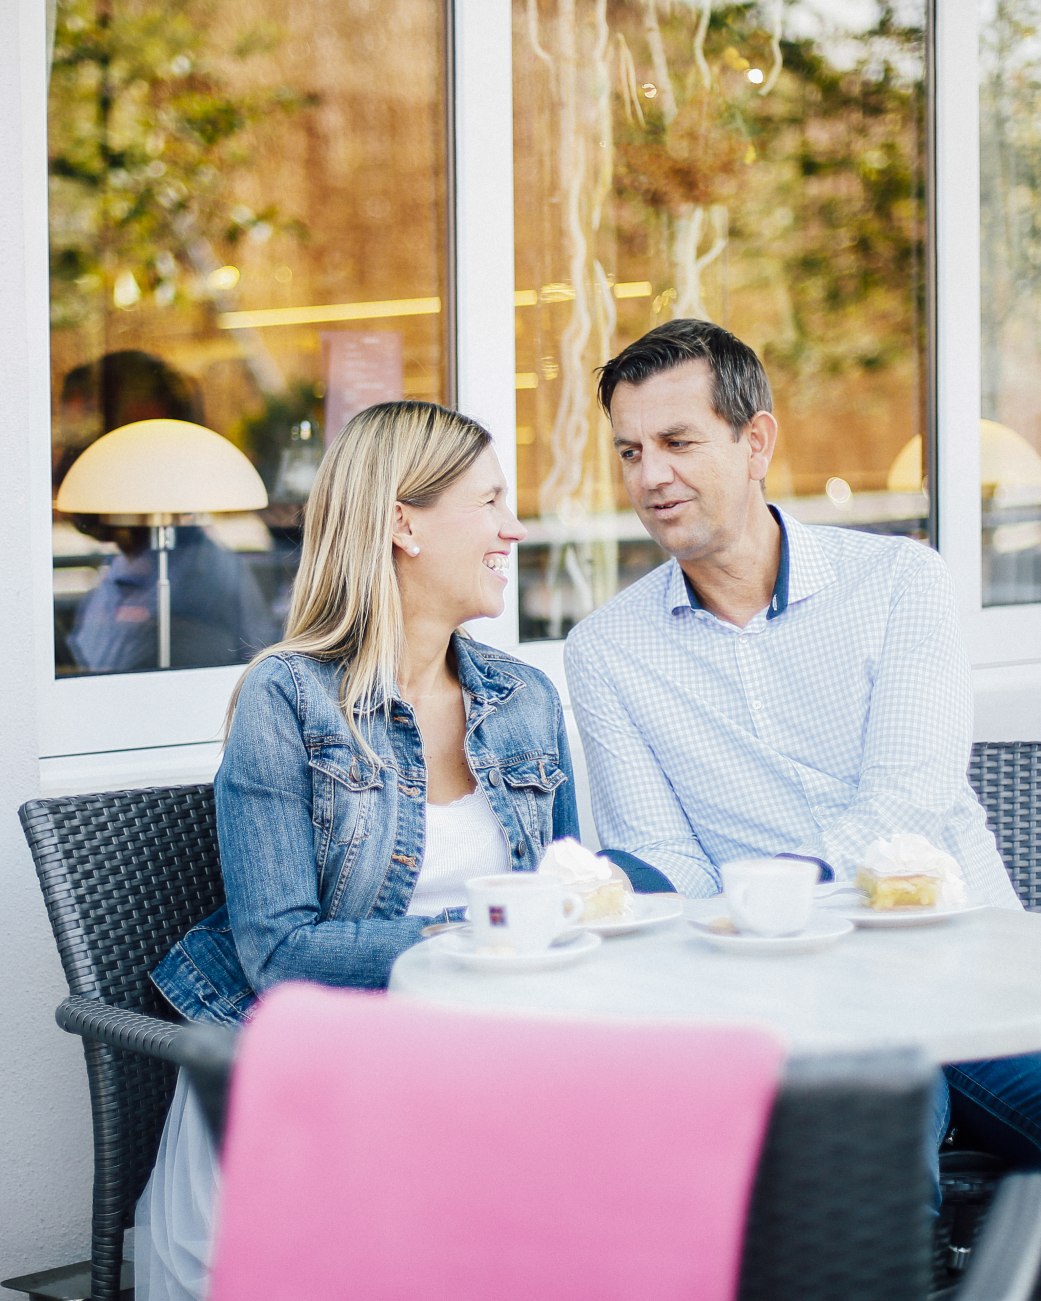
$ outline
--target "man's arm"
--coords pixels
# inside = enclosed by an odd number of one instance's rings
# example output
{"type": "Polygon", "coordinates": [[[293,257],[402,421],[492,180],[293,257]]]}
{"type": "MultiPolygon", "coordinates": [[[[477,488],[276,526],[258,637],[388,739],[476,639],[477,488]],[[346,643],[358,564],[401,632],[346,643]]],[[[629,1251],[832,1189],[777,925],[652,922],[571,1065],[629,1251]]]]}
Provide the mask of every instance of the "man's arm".
{"type": "Polygon", "coordinates": [[[866,724],[857,794],[846,810],[817,836],[798,847],[798,852],[827,860],[839,876],[850,876],[862,861],[864,848],[877,837],[912,830],[941,845],[946,823],[964,783],[972,736],[972,699],[969,666],[959,633],[951,581],[945,565],[936,553],[923,549],[923,558],[893,602],[882,649],[875,672],[866,724]]]}
{"type": "Polygon", "coordinates": [[[595,663],[596,652],[587,633],[579,645],[572,635],[565,646],[565,665],[571,702],[582,739],[591,790],[593,812],[599,838],[605,848],[626,850],[650,863],[664,873],[682,894],[700,898],[719,892],[719,872],[707,858],[671,786],[646,741],[619,700],[617,690],[595,663]]]}

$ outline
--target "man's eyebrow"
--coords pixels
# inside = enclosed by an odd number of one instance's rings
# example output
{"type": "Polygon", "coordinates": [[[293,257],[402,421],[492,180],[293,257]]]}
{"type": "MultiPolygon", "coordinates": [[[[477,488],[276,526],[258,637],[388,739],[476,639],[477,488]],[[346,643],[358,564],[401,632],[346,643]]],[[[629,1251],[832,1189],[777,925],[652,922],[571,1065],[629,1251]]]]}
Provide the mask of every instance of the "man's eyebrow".
{"type": "MultiPolygon", "coordinates": [[[[650,436],[650,441],[662,441],[679,436],[693,436],[695,432],[690,425],[683,423],[677,423],[669,427],[657,431],[650,436]]],[[[623,435],[615,434],[612,442],[615,447],[637,445],[638,440],[627,438],[623,435]]]]}

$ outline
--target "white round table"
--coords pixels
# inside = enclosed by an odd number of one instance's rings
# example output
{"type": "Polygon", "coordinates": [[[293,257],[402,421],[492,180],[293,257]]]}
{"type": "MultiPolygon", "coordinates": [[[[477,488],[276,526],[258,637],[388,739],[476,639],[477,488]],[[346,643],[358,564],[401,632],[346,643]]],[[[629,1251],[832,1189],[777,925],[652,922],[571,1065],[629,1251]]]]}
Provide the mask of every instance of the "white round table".
{"type": "Polygon", "coordinates": [[[436,941],[426,941],[405,952],[393,966],[390,993],[443,1004],[491,1010],[582,1017],[661,1018],[691,1021],[766,1024],[782,1035],[793,1054],[814,1054],[864,1050],[914,1044],[938,1064],[1041,1050],[1041,914],[987,908],[928,925],[887,929],[858,929],[816,953],[766,955],[716,949],[682,918],[652,929],[605,938],[599,948],[569,966],[549,970],[512,972],[470,970],[448,955],[436,941]]]}

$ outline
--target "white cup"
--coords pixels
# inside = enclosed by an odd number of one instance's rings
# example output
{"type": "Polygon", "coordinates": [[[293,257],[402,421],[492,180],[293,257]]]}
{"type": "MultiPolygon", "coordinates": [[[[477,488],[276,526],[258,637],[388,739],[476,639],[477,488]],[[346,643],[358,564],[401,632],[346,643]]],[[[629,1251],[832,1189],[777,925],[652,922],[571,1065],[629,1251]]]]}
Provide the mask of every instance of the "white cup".
{"type": "Polygon", "coordinates": [[[469,903],[469,915],[475,947],[482,949],[503,949],[518,953],[535,953],[545,951],[562,932],[576,925],[581,917],[583,905],[579,895],[565,889],[561,882],[535,873],[505,873],[471,879],[466,886],[469,903]]]}
{"type": "Polygon", "coordinates": [[[814,887],[818,880],[819,870],[816,864],[800,860],[763,858],[738,860],[723,864],[720,870],[724,897],[732,920],[739,931],[766,937],[774,937],[797,934],[805,929],[809,921],[814,901],[814,887]]]}

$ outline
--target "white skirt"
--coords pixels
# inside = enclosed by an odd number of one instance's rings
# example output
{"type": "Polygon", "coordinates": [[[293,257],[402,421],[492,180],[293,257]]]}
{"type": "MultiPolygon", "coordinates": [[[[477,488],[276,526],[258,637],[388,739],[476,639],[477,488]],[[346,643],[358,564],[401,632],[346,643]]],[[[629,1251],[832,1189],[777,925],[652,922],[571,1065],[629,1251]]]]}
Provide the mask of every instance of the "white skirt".
{"type": "Polygon", "coordinates": [[[134,1240],[136,1301],[201,1301],[205,1297],[218,1183],[217,1152],[200,1106],[184,1072],[180,1072],[163,1131],[156,1164],[136,1207],[134,1240]]]}

